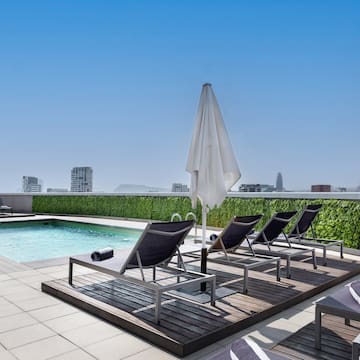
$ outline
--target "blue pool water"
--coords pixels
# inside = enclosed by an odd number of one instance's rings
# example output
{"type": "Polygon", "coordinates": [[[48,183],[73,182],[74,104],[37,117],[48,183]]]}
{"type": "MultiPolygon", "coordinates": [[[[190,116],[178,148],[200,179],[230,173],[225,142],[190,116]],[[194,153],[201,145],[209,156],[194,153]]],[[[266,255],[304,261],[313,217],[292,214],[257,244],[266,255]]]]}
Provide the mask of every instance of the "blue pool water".
{"type": "Polygon", "coordinates": [[[109,246],[118,249],[132,247],[143,231],[124,228],[59,221],[29,221],[18,223],[4,223],[0,224],[0,255],[4,256],[19,262],[25,262],[66,256],[92,252],[97,249],[109,246]]]}

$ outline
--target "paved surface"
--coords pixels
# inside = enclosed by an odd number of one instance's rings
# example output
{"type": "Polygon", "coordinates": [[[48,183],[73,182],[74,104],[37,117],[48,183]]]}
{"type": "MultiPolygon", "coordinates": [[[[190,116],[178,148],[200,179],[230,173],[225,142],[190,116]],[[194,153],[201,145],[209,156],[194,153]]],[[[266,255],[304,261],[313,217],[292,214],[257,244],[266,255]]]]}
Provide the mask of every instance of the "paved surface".
{"type": "MultiPolygon", "coordinates": [[[[145,359],[150,360],[165,360],[178,358],[145,341],[61,301],[41,292],[41,281],[63,278],[67,276],[68,266],[60,261],[54,261],[44,262],[42,267],[38,262],[36,268],[14,262],[4,257],[0,257],[0,360],[41,360],[45,359],[68,360],[85,360],[89,359],[110,360],[126,359],[131,360],[145,359]]],[[[270,348],[288,336],[314,320],[314,308],[313,301],[337,289],[334,288],[272,317],[224,340],[220,341],[185,358],[187,360],[205,359],[233,341],[243,336],[251,336],[261,347],[270,348]]],[[[75,218],[81,221],[139,228],[144,228],[146,223],[105,219],[83,218],[75,218]]],[[[351,255],[345,255],[346,258],[360,259],[351,255]]],[[[37,216],[30,219],[41,219],[45,216],[37,216]]],[[[4,217],[1,222],[12,220],[4,217]]],[[[87,268],[78,271],[88,272],[87,268]]],[[[70,216],[65,219],[75,219],[70,216]]]]}

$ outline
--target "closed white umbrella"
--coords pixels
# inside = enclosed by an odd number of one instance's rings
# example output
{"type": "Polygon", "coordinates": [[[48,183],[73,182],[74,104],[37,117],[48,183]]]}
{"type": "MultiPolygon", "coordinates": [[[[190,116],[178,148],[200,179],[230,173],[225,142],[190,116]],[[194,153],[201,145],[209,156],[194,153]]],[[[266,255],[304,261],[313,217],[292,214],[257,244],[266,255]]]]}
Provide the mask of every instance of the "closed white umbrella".
{"type": "Polygon", "coordinates": [[[186,171],[191,174],[190,196],[192,200],[192,206],[196,207],[197,197],[200,201],[202,206],[202,271],[206,273],[206,220],[207,208],[213,208],[215,205],[220,206],[229,190],[239,179],[241,175],[232,148],[220,111],[215,95],[209,83],[203,85],[190,148],[187,162],[186,171]]]}

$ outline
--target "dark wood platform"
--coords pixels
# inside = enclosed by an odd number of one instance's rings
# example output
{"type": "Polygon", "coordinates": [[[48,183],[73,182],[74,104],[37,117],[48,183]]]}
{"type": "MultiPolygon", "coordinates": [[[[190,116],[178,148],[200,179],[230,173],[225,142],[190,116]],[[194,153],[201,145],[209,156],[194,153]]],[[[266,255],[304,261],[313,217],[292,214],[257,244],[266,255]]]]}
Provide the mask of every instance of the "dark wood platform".
{"type": "Polygon", "coordinates": [[[315,327],[314,323],[309,324],[274,347],[273,350],[286,356],[290,359],[318,360],[322,359],[331,360],[350,360],[352,357],[352,341],[360,332],[360,322],[352,321],[350,326],[344,325],[344,319],[330,315],[325,315],[322,319],[322,345],[321,350],[315,349],[315,327]]]}
{"type": "MultiPolygon", "coordinates": [[[[49,281],[42,284],[42,290],[104,319],[180,356],[187,355],[265,319],[360,273],[360,264],[352,261],[330,258],[326,267],[320,266],[314,271],[310,260],[293,262],[291,279],[283,278],[278,283],[275,278],[275,268],[270,265],[258,270],[249,272],[249,295],[242,294],[243,274],[241,269],[208,262],[208,272],[217,274],[217,285],[226,287],[237,292],[216,301],[216,308],[206,304],[193,303],[169,296],[163,296],[161,322],[158,326],[153,319],[154,312],[152,292],[96,272],[90,274],[76,276],[77,265],[75,268],[74,287],[69,286],[66,279],[49,281]]],[[[197,268],[199,264],[196,262],[192,264],[197,268]]]]}

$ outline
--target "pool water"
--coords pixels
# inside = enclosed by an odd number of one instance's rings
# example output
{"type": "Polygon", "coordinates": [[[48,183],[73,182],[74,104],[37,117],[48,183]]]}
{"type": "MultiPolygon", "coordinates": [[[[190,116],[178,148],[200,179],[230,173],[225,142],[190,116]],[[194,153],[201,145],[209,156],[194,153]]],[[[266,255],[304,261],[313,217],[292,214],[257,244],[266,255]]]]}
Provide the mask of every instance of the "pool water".
{"type": "Polygon", "coordinates": [[[109,246],[115,249],[123,249],[132,247],[142,232],[141,230],[71,222],[56,220],[49,221],[33,221],[14,223],[0,223],[0,255],[7,257],[18,262],[25,262],[66,256],[87,253],[91,252],[97,249],[109,246]]]}

